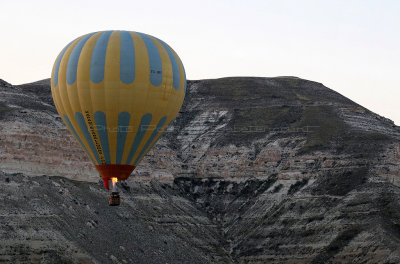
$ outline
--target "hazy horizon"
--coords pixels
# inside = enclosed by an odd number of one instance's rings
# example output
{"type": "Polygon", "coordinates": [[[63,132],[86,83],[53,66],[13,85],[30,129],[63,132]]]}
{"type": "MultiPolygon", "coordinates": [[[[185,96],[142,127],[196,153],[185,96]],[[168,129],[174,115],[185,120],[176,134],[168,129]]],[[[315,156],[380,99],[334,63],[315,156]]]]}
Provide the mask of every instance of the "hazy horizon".
{"type": "Polygon", "coordinates": [[[61,49],[73,39],[89,32],[111,29],[121,29],[143,32],[157,37],[165,41],[177,52],[184,63],[188,80],[244,76],[270,77],[281,76],[293,76],[319,82],[371,110],[400,124],[400,113],[397,108],[400,84],[399,76],[400,66],[400,38],[398,34],[400,27],[400,2],[396,1],[260,1],[241,1],[229,0],[192,2],[184,1],[152,1],[150,5],[143,2],[119,1],[112,3],[105,1],[30,1],[23,0],[2,2],[3,12],[1,17],[3,40],[0,44],[0,78],[13,84],[22,84],[49,78],[54,61],[61,49]]]}

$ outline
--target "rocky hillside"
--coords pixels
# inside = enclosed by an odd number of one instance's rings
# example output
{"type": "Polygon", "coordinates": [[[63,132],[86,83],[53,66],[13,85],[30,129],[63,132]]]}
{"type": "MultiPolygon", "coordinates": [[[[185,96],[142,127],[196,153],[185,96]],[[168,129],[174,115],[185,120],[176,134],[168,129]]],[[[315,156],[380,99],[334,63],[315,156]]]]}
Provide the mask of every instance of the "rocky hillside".
{"type": "Polygon", "coordinates": [[[109,208],[106,204],[107,196],[92,165],[62,123],[53,106],[50,93],[49,80],[17,86],[0,81],[0,184],[3,190],[0,220],[0,262],[26,262],[165,263],[400,263],[400,207],[398,199],[400,192],[400,129],[389,120],[366,109],[319,83],[292,77],[260,78],[237,77],[211,80],[189,81],[187,96],[179,116],[135,171],[130,180],[121,186],[123,203],[119,208],[109,208]]]}

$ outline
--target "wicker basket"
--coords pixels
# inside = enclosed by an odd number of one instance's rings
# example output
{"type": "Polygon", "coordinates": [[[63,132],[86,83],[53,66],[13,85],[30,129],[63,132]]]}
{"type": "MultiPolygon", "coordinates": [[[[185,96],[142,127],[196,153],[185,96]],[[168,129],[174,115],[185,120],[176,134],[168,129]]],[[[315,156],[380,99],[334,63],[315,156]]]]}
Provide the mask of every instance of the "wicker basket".
{"type": "Polygon", "coordinates": [[[112,192],[109,198],[109,206],[119,206],[120,204],[120,197],[118,192],[112,192]]]}

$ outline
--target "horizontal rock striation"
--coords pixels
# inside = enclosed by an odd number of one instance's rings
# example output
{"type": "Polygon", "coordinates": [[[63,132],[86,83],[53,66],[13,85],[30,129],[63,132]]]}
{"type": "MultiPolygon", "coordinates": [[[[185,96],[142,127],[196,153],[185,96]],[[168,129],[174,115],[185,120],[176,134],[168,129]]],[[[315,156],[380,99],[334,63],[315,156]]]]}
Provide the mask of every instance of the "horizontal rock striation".
{"type": "Polygon", "coordinates": [[[62,122],[56,111],[52,102],[49,81],[40,81],[42,82],[18,86],[0,86],[0,170],[5,172],[14,173],[22,173],[33,176],[44,175],[56,175],[78,180],[97,181],[98,177],[93,166],[84,152],[62,122]]]}
{"type": "Polygon", "coordinates": [[[393,122],[370,111],[319,83],[292,77],[260,78],[237,77],[211,80],[189,81],[187,95],[179,115],[123,186],[123,205],[119,208],[109,208],[104,205],[107,196],[91,163],[62,123],[52,104],[48,80],[14,87],[6,82],[0,82],[0,169],[4,200],[2,226],[4,240],[0,254],[1,260],[34,262],[40,257],[67,262],[129,263],[397,263],[400,259],[399,243],[400,209],[398,200],[400,181],[400,130],[393,122]],[[28,219],[31,224],[24,227],[22,219],[28,219]],[[19,211],[12,214],[9,208],[19,211]]]}

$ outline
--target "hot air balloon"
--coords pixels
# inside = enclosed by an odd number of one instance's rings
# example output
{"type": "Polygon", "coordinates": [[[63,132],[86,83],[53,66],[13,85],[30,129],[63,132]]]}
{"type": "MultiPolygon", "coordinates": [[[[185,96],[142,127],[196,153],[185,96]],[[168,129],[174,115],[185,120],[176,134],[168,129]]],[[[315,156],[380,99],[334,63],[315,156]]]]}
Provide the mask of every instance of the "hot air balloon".
{"type": "Polygon", "coordinates": [[[180,59],[174,50],[163,41],[152,36],[138,32],[124,31],[105,31],[87,34],[72,41],[60,52],[54,64],[51,77],[51,89],[54,103],[61,118],[95,165],[108,190],[110,180],[126,180],[145,155],[161,135],[171,121],[175,119],[182,105],[186,90],[186,79],[184,67],[180,59]]]}

